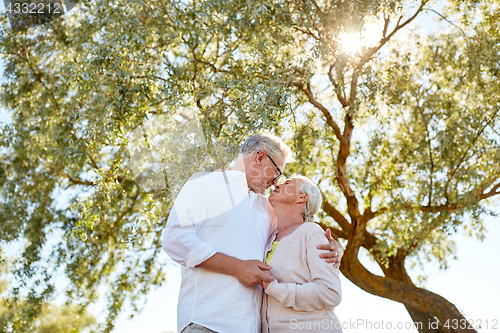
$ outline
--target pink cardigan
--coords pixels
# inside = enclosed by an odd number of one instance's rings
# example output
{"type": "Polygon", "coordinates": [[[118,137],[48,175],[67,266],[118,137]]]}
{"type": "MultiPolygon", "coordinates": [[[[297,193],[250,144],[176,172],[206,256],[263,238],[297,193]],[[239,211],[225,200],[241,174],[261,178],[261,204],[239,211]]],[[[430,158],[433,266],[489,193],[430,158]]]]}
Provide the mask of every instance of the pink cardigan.
{"type": "Polygon", "coordinates": [[[271,273],[277,279],[269,284],[263,295],[262,314],[262,333],[291,332],[342,332],[339,321],[334,312],[334,308],[341,302],[341,287],[339,275],[339,271],[318,255],[328,251],[316,249],[317,245],[329,243],[323,230],[317,223],[305,222],[289,235],[281,239],[270,263],[272,267],[271,273]]]}

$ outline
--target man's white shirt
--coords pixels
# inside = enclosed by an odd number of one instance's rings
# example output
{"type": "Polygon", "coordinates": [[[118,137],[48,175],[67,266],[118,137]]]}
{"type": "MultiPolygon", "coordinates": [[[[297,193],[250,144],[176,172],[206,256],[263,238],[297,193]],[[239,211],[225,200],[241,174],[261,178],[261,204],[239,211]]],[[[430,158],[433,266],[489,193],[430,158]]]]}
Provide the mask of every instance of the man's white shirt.
{"type": "Polygon", "coordinates": [[[272,241],[270,234],[276,230],[270,224],[267,198],[262,195],[249,191],[245,173],[233,170],[223,172],[199,173],[192,176],[184,186],[175,201],[167,222],[163,240],[163,248],[172,259],[181,265],[182,278],[177,309],[177,319],[178,333],[191,322],[199,324],[221,333],[246,332],[252,333],[260,332],[260,312],[262,293],[262,286],[245,287],[234,277],[209,271],[195,267],[218,252],[243,260],[255,259],[263,261],[266,252],[270,249],[272,241]]]}

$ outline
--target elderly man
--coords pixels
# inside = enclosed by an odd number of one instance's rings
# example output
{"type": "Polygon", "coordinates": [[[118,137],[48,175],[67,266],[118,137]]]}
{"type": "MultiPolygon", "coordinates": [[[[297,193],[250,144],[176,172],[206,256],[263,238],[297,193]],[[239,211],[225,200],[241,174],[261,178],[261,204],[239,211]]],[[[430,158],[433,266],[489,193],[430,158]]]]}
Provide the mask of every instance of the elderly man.
{"type": "MultiPolygon", "coordinates": [[[[192,176],[184,186],[176,199],[168,219],[163,241],[163,249],[171,258],[182,266],[182,279],[177,310],[178,332],[186,333],[191,332],[251,333],[260,332],[261,323],[260,314],[262,295],[262,283],[274,281],[273,276],[269,273],[270,267],[263,262],[267,251],[271,248],[272,236],[276,234],[276,219],[273,211],[266,198],[261,194],[272,185],[275,185],[291,155],[290,149],[277,137],[267,134],[257,134],[248,138],[241,147],[239,158],[232,167],[222,172],[198,173],[192,176]]],[[[327,237],[332,240],[321,248],[331,251],[323,255],[324,259],[339,267],[342,249],[327,231],[327,237]]]]}

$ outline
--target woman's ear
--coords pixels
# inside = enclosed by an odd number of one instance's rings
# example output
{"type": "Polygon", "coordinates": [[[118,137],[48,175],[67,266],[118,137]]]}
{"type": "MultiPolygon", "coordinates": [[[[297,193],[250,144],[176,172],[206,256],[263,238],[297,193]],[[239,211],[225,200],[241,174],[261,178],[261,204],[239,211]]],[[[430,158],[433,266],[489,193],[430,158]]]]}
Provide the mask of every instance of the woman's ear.
{"type": "Polygon", "coordinates": [[[307,193],[302,193],[299,197],[297,201],[297,203],[303,203],[308,201],[310,197],[311,196],[307,193]]]}

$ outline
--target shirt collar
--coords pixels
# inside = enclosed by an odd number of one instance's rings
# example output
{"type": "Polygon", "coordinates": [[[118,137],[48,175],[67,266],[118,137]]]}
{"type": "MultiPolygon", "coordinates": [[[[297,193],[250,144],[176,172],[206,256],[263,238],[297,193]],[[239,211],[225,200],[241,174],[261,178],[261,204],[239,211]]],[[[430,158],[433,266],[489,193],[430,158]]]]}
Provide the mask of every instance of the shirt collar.
{"type": "Polygon", "coordinates": [[[249,187],[247,182],[246,173],[236,170],[225,170],[226,173],[229,179],[239,185],[245,188],[249,194],[254,193],[256,197],[258,194],[252,191],[249,187]]]}
{"type": "Polygon", "coordinates": [[[244,172],[236,170],[227,170],[225,171],[228,177],[228,178],[237,183],[240,184],[244,185],[248,187],[246,175],[244,172]]]}

